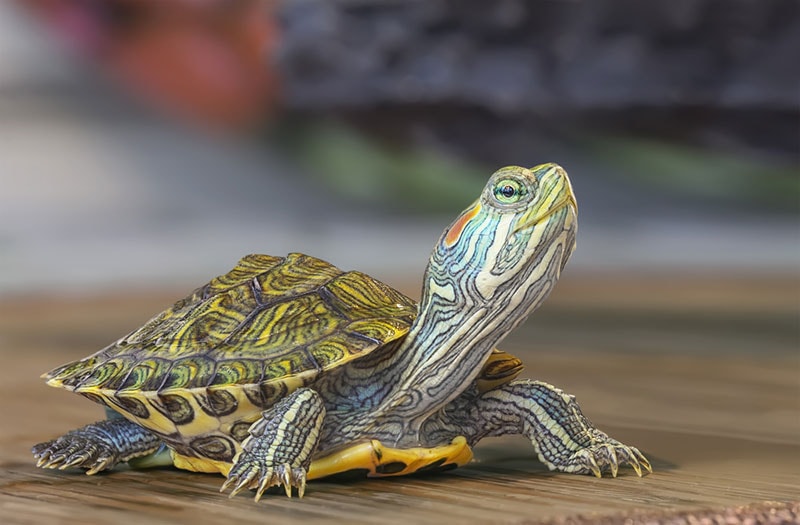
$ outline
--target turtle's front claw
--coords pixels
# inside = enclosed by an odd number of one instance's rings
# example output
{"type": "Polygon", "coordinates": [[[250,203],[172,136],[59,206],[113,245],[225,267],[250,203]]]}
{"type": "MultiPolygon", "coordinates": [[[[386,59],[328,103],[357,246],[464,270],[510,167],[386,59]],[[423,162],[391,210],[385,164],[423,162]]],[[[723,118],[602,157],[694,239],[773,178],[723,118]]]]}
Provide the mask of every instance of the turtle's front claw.
{"type": "Polygon", "coordinates": [[[221,493],[232,487],[229,498],[248,488],[256,490],[255,501],[259,501],[266,490],[273,486],[283,486],[288,497],[292,497],[292,487],[297,487],[298,497],[302,498],[304,494],[306,485],[306,470],[302,467],[293,467],[287,463],[275,466],[260,466],[254,457],[245,450],[236,461],[220,491],[221,493]]]}
{"type": "Polygon", "coordinates": [[[620,465],[628,465],[641,477],[646,474],[652,473],[652,468],[648,460],[637,448],[628,446],[608,438],[609,440],[580,449],[561,464],[555,465],[556,469],[571,473],[590,474],[600,477],[607,472],[612,476],[616,478],[620,465]]]}
{"type": "Polygon", "coordinates": [[[263,413],[261,418],[251,425],[248,436],[241,444],[241,450],[233,460],[233,465],[220,492],[232,487],[230,497],[247,488],[256,490],[255,500],[259,500],[267,489],[282,484],[288,497],[292,496],[292,486],[297,488],[299,498],[304,495],[308,470],[313,452],[317,444],[325,410],[321,397],[313,390],[300,388],[263,413]]]}
{"type": "Polygon", "coordinates": [[[292,467],[287,464],[276,466],[276,468],[268,468],[259,478],[255,498],[256,502],[260,499],[264,491],[272,486],[281,485],[283,486],[288,497],[292,497],[292,487],[298,488],[298,497],[302,498],[304,494],[306,485],[306,471],[301,467],[292,467]]]}
{"type": "Polygon", "coordinates": [[[249,487],[258,474],[258,469],[256,465],[251,465],[246,468],[241,463],[235,463],[228,475],[226,480],[220,488],[220,492],[225,492],[228,488],[232,488],[229,498],[231,498],[243,490],[249,487]]]}
{"type": "Polygon", "coordinates": [[[626,447],[632,455],[626,462],[635,470],[640,477],[642,477],[643,473],[641,469],[643,467],[647,474],[651,474],[653,471],[652,467],[648,459],[635,447],[626,447]]]}

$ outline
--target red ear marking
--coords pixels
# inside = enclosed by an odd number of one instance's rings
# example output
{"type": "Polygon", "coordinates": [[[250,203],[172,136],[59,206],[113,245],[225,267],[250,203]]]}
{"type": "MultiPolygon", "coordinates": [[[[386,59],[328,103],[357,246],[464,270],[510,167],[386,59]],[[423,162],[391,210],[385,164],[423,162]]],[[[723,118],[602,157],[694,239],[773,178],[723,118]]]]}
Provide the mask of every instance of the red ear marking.
{"type": "Polygon", "coordinates": [[[464,211],[460,217],[455,221],[447,233],[444,240],[446,246],[450,247],[457,241],[464,229],[471,219],[472,219],[480,212],[481,208],[480,203],[476,203],[474,206],[464,211]]]}

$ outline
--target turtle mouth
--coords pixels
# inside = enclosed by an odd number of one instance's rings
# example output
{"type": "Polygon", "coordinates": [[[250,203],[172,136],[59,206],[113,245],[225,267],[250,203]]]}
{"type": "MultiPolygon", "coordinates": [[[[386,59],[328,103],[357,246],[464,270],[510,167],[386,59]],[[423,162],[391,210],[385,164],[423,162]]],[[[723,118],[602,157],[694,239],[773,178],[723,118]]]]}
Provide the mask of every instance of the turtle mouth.
{"type": "Polygon", "coordinates": [[[515,233],[532,227],[537,224],[542,222],[565,207],[569,206],[572,208],[573,214],[577,216],[578,210],[577,203],[573,194],[570,191],[566,196],[562,197],[551,206],[543,213],[532,217],[519,223],[514,230],[515,233]]]}

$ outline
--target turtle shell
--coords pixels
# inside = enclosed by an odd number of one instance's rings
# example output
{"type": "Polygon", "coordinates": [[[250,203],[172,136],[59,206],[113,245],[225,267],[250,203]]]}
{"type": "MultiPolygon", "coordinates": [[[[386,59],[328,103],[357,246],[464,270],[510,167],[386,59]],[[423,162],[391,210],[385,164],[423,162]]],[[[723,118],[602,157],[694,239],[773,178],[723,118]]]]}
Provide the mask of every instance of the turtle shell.
{"type": "MultiPolygon", "coordinates": [[[[202,436],[218,431],[239,438],[259,413],[296,388],[313,380],[320,374],[366,355],[375,349],[404,337],[417,314],[416,303],[392,288],[360,272],[345,272],[322,260],[295,252],[284,258],[261,255],[247,255],[227,274],[217,277],[125,337],[88,357],[62,366],[44,375],[49,385],[71,390],[109,407],[161,435],[202,436]]],[[[194,455],[214,457],[213,451],[197,450],[194,455]]]]}

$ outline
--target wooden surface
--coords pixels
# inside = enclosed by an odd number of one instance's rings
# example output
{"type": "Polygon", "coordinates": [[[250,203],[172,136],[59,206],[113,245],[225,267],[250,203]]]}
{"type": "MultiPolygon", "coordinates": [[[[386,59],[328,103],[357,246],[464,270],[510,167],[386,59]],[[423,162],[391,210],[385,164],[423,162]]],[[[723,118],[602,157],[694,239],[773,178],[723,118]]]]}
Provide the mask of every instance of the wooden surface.
{"type": "Polygon", "coordinates": [[[727,507],[768,500],[787,501],[800,499],[800,347],[797,281],[789,279],[626,278],[566,276],[551,301],[502,346],[527,362],[525,376],[546,380],[577,396],[585,412],[599,426],[622,441],[638,446],[651,460],[656,473],[641,480],[627,469],[616,480],[550,473],[534,459],[530,445],[522,438],[485,440],[476,450],[476,462],[464,468],[433,476],[346,482],[312,481],[304,500],[269,493],[258,505],[245,494],[231,500],[217,492],[223,477],[167,469],[144,471],[121,470],[95,476],[35,469],[29,446],[101,417],[101,410],[84,399],[45,386],[37,376],[59,364],[92,352],[139,324],[187,291],[120,293],[87,298],[7,297],[0,301],[0,409],[0,523],[274,523],[533,523],[581,514],[587,519],[633,512],[665,512],[727,507]]]}

